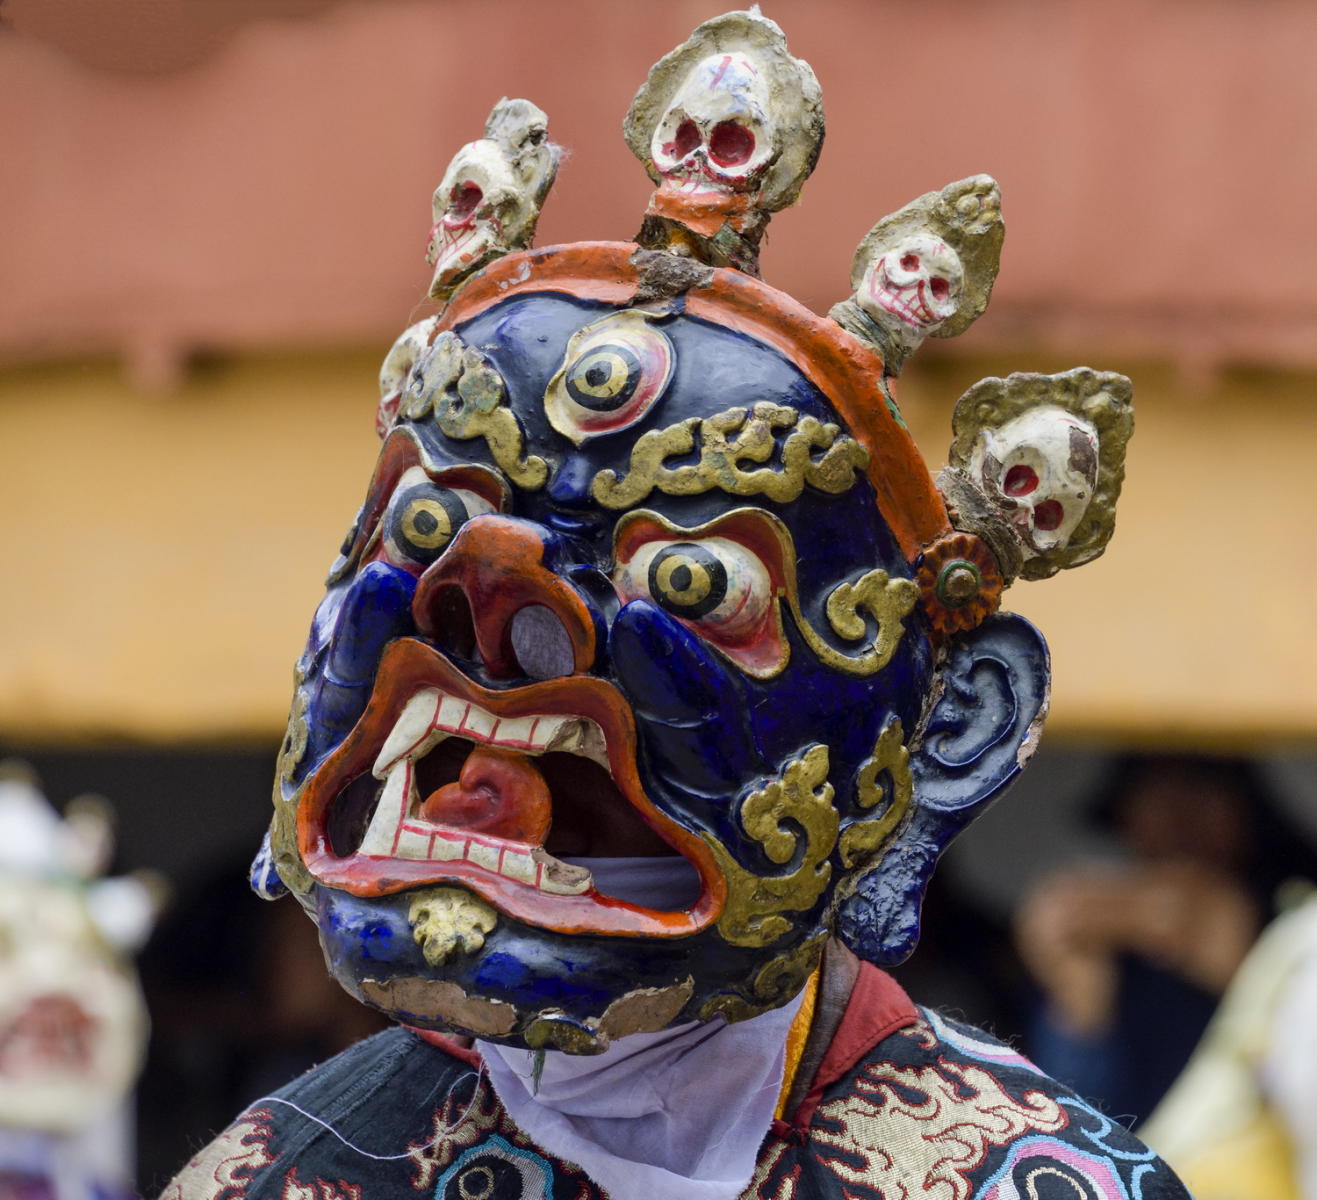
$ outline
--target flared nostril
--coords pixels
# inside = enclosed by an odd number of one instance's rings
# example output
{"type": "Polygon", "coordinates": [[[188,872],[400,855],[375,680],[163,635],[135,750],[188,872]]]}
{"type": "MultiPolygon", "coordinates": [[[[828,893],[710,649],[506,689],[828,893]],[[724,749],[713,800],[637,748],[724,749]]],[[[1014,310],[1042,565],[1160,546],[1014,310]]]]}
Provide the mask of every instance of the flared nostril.
{"type": "Polygon", "coordinates": [[[462,659],[472,659],[476,652],[476,639],[475,624],[471,606],[464,592],[458,586],[448,586],[437,591],[431,607],[431,635],[438,646],[450,654],[462,659]]]}
{"type": "Polygon", "coordinates": [[[544,528],[524,519],[484,514],[463,525],[445,551],[421,574],[412,606],[418,632],[458,658],[481,661],[490,677],[505,679],[521,674],[537,680],[587,672],[596,658],[596,620],[582,593],[545,563],[546,539],[555,537],[544,528]]]}
{"type": "Polygon", "coordinates": [[[510,636],[513,653],[522,671],[531,679],[546,679],[571,675],[575,669],[575,651],[567,629],[557,615],[543,605],[529,605],[516,612],[512,619],[510,636]]]}

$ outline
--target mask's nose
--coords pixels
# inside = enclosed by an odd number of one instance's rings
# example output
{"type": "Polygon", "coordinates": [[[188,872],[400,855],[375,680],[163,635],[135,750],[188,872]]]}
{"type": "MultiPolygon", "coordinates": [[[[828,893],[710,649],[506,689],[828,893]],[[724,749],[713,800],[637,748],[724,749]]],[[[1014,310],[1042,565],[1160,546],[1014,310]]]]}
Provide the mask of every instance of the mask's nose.
{"type": "Polygon", "coordinates": [[[412,605],[417,628],[426,638],[465,657],[474,646],[490,675],[500,679],[523,675],[538,679],[588,672],[596,658],[596,626],[589,607],[579,593],[545,565],[547,531],[531,522],[516,518],[490,515],[467,521],[442,556],[420,578],[412,605]]]}

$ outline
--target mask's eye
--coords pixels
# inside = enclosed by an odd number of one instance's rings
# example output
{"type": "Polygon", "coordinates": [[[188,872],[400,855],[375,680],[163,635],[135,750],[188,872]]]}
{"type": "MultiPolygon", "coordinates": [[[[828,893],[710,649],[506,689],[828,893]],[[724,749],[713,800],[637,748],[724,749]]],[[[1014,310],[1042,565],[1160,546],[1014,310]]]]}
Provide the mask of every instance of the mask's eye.
{"type": "Polygon", "coordinates": [[[652,556],[647,574],[650,594],[663,607],[674,615],[689,620],[697,620],[717,610],[728,597],[728,569],[714,551],[708,547],[691,542],[664,547],[652,556]]]}
{"type": "Polygon", "coordinates": [[[653,325],[654,314],[634,309],[611,315],[578,331],[569,341],[563,365],[550,382],[545,393],[545,412],[553,428],[579,445],[588,437],[621,429],[641,419],[661,395],[671,375],[673,352],[667,337],[653,325]]]}
{"type": "Polygon", "coordinates": [[[774,614],[774,587],[767,567],[751,549],[725,537],[710,537],[687,541],[651,541],[639,546],[631,558],[618,566],[614,583],[624,600],[648,598],[733,656],[761,640],[774,614]]]}
{"type": "Polygon", "coordinates": [[[575,404],[597,413],[611,413],[621,408],[634,398],[635,392],[643,377],[643,368],[637,355],[622,342],[614,342],[593,348],[569,367],[565,379],[565,390],[575,404]]]}
{"type": "Polygon", "coordinates": [[[431,480],[421,468],[413,468],[404,473],[387,507],[381,527],[384,556],[396,565],[428,566],[446,549],[464,523],[475,516],[496,511],[485,498],[468,489],[445,487],[431,480]]]}

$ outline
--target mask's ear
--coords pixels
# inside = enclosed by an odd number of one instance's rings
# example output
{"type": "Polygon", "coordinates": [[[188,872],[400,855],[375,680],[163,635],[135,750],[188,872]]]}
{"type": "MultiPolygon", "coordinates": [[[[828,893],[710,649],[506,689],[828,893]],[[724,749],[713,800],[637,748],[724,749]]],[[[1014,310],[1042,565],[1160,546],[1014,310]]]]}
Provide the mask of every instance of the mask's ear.
{"type": "Polygon", "coordinates": [[[920,742],[909,749],[914,792],[913,815],[883,858],[861,875],[839,907],[836,930],[845,944],[860,957],[876,964],[900,963],[913,949],[919,934],[919,914],[925,889],[936,861],[951,840],[1009,785],[1035,749],[1048,703],[1050,673],[1047,646],[1037,628],[1019,616],[1002,612],[951,641],[938,695],[920,742]]]}

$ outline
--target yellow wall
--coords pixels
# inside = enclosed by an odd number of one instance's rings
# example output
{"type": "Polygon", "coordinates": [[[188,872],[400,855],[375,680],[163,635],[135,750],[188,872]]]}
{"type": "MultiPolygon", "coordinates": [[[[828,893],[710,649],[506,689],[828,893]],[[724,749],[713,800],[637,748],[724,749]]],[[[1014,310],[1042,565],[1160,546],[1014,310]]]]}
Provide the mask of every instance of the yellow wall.
{"type": "MultiPolygon", "coordinates": [[[[160,739],[265,736],[282,727],[291,674],[324,574],[363,494],[377,443],[372,430],[378,352],[250,359],[195,366],[177,393],[146,397],[131,390],[114,364],[11,369],[0,374],[0,528],[7,567],[0,588],[0,735],[17,740],[116,735],[160,739]]],[[[1136,382],[1137,425],[1115,538],[1106,558],[1048,582],[1017,585],[1006,605],[1036,620],[1054,648],[1054,733],[1213,739],[1317,736],[1317,640],[1311,636],[1317,570],[1307,528],[1317,515],[1308,479],[1317,442],[1313,377],[1235,374],[1189,388],[1165,370],[1125,366],[1136,382]]],[[[1024,365],[1052,371],[1070,362],[992,363],[949,357],[913,365],[901,395],[908,420],[932,467],[942,463],[954,397],[978,376],[1024,365]]]]}
{"type": "Polygon", "coordinates": [[[326,571],[364,492],[377,444],[372,428],[377,358],[374,354],[256,360],[194,368],[181,392],[163,397],[134,394],[113,365],[32,369],[0,375],[0,494],[8,573],[0,592],[0,728],[12,736],[50,738],[69,733],[142,735],[154,738],[230,736],[282,729],[292,671],[326,571]]]}

